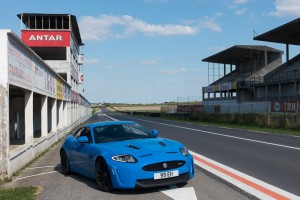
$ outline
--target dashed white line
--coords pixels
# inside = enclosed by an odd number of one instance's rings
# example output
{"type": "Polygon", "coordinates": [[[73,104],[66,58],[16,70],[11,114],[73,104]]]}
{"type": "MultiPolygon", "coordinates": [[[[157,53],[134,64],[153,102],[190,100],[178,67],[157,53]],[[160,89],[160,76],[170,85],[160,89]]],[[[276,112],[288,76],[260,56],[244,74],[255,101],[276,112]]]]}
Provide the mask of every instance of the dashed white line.
{"type": "Polygon", "coordinates": [[[17,179],[18,180],[26,179],[29,178],[39,176],[53,173],[57,173],[61,171],[51,171],[53,172],[49,172],[37,174],[29,176],[22,177],[17,179]]]}

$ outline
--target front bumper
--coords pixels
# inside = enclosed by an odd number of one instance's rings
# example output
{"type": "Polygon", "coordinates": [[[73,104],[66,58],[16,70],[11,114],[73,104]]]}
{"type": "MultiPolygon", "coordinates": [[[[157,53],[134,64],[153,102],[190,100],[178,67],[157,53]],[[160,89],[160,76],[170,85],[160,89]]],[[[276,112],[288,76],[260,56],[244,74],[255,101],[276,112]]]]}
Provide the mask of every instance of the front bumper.
{"type": "Polygon", "coordinates": [[[149,159],[144,161],[140,159],[138,163],[123,163],[112,161],[107,163],[109,167],[114,189],[115,188],[123,189],[144,188],[155,187],[181,183],[186,182],[194,176],[194,165],[192,156],[188,155],[187,157],[180,157],[185,163],[184,165],[175,169],[170,170],[150,171],[145,171],[141,169],[147,165],[159,162],[177,160],[180,158],[171,156],[170,158],[162,160],[155,160],[149,159]],[[177,169],[179,176],[175,177],[162,179],[154,180],[154,173],[158,173],[163,172],[172,171],[177,169]]]}
{"type": "Polygon", "coordinates": [[[155,180],[153,178],[149,179],[140,179],[136,181],[136,185],[135,188],[144,188],[155,187],[167,185],[182,183],[188,181],[190,178],[190,173],[187,172],[187,173],[180,174],[179,176],[170,178],[155,180]]]}

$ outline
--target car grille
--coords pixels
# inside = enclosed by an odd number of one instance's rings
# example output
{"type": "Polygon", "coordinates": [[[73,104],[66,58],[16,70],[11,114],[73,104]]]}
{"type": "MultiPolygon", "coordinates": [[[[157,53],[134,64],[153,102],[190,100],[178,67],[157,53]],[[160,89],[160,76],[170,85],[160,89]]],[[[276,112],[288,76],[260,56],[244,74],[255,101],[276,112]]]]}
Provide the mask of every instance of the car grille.
{"type": "Polygon", "coordinates": [[[182,183],[188,181],[190,179],[190,175],[187,171],[187,173],[180,174],[178,177],[174,177],[165,179],[153,180],[155,179],[141,179],[137,180],[136,184],[136,188],[145,188],[154,187],[170,185],[182,183]]]}
{"type": "Polygon", "coordinates": [[[164,162],[156,163],[144,166],[142,169],[145,171],[156,171],[167,170],[177,168],[185,165],[185,161],[167,161],[169,162],[164,162]]]}

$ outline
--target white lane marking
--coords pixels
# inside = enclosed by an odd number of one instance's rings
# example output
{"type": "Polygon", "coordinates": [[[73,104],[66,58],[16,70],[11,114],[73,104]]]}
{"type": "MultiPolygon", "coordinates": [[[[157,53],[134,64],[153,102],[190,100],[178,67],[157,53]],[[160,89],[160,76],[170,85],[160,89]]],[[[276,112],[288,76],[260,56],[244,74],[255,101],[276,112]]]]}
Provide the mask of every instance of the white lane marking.
{"type": "Polygon", "coordinates": [[[54,173],[58,173],[59,172],[63,170],[61,170],[59,171],[55,171],[43,173],[33,175],[29,176],[22,177],[17,179],[18,180],[26,179],[29,178],[43,175],[48,174],[54,173]]]}
{"type": "Polygon", "coordinates": [[[56,164],[58,165],[48,166],[36,167],[26,168],[29,169],[34,169],[47,168],[53,168],[57,166],[60,166],[60,164],[56,164]]]}
{"type": "Polygon", "coordinates": [[[241,189],[255,196],[260,199],[274,199],[275,196],[284,196],[280,198],[286,198],[295,200],[299,200],[300,197],[281,189],[260,180],[243,173],[239,171],[222,164],[203,156],[189,150],[189,152],[193,155],[194,159],[194,163],[198,166],[223,179],[224,180],[229,182],[241,189]]]}
{"type": "MultiPolygon", "coordinates": [[[[113,121],[120,121],[116,119],[105,114],[96,114],[99,116],[97,117],[104,116],[112,120],[113,121]]],[[[100,117],[99,120],[100,122],[100,117]]]]}
{"type": "MultiPolygon", "coordinates": [[[[289,146],[273,143],[267,142],[256,140],[245,138],[233,136],[223,134],[207,131],[196,129],[190,128],[174,125],[162,123],[153,121],[140,119],[136,118],[132,118],[134,119],[142,121],[154,123],[167,126],[179,128],[193,131],[207,133],[209,134],[221,136],[231,138],[242,140],[258,143],[270,145],[275,146],[291,149],[298,150],[300,150],[300,148],[296,147],[289,146]]],[[[130,118],[129,116],[128,118],[130,118]]]]}
{"type": "Polygon", "coordinates": [[[197,197],[195,192],[194,187],[178,188],[174,185],[173,185],[169,187],[171,188],[170,189],[164,190],[159,190],[163,193],[171,198],[175,200],[183,200],[181,199],[188,200],[197,200],[197,197]]]}

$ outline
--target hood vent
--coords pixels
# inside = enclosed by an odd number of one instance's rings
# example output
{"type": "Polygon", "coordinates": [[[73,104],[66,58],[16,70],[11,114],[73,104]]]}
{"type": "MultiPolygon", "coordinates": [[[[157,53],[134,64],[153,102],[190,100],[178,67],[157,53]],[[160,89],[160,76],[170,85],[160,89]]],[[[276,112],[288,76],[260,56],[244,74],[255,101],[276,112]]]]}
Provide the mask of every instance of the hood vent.
{"type": "Polygon", "coordinates": [[[141,157],[145,157],[153,155],[154,154],[147,154],[140,156],[141,157]]]}
{"type": "Polygon", "coordinates": [[[140,149],[140,148],[133,145],[127,145],[127,147],[135,149],[140,149]]]}
{"type": "Polygon", "coordinates": [[[162,142],[158,142],[161,146],[165,147],[166,145],[166,144],[162,142]]]}

